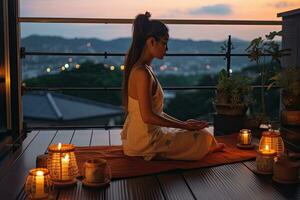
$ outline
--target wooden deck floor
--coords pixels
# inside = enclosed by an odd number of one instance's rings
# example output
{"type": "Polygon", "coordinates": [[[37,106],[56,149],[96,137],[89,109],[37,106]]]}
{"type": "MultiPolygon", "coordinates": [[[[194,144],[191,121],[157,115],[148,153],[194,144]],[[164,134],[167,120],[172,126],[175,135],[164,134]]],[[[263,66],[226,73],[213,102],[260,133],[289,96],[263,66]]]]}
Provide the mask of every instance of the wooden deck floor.
{"type": "MultiPolygon", "coordinates": [[[[83,188],[80,181],[76,187],[57,190],[55,192],[55,199],[113,199],[117,200],[124,199],[173,199],[177,200],[182,199],[184,200],[195,199],[268,199],[272,200],[279,199],[300,199],[300,185],[283,185],[272,182],[271,176],[259,176],[253,173],[254,161],[248,161],[248,162],[225,165],[214,167],[183,171],[175,171],[148,176],[116,180],[112,181],[110,186],[105,189],[94,190],[83,188]]],[[[73,144],[79,146],[112,145],[117,145],[121,144],[120,137],[120,130],[104,130],[90,129],[88,130],[50,130],[32,131],[24,141],[22,147],[16,152],[4,160],[5,164],[1,165],[0,176],[0,198],[5,200],[12,199],[27,199],[26,195],[23,190],[24,184],[29,170],[35,167],[36,156],[45,153],[49,145],[60,142],[73,144]]]]}

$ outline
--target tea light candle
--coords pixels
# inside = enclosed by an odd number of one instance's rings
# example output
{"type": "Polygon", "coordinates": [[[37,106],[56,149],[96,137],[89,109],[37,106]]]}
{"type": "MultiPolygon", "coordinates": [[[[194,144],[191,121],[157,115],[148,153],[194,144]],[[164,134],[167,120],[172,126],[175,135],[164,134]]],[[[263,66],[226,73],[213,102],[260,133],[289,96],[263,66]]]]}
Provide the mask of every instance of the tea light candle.
{"type": "Polygon", "coordinates": [[[41,198],[45,196],[44,189],[44,175],[43,171],[37,171],[36,174],[36,186],[35,197],[37,198],[41,198]]]}
{"type": "Polygon", "coordinates": [[[243,145],[247,145],[250,144],[250,137],[248,136],[250,136],[248,131],[244,130],[242,133],[241,137],[241,141],[243,145]]]}
{"type": "Polygon", "coordinates": [[[250,148],[254,146],[251,143],[251,130],[247,129],[241,129],[239,133],[238,140],[238,144],[236,145],[240,148],[247,148],[245,147],[250,148]]]}
{"type": "Polygon", "coordinates": [[[274,154],[275,150],[270,149],[269,145],[265,145],[265,147],[262,151],[262,154],[266,154],[266,155],[270,154],[274,154]]]}
{"type": "Polygon", "coordinates": [[[62,177],[61,175],[62,179],[63,180],[68,180],[69,178],[69,164],[70,160],[69,158],[69,154],[67,154],[61,159],[61,163],[62,169],[61,167],[62,177]]]}

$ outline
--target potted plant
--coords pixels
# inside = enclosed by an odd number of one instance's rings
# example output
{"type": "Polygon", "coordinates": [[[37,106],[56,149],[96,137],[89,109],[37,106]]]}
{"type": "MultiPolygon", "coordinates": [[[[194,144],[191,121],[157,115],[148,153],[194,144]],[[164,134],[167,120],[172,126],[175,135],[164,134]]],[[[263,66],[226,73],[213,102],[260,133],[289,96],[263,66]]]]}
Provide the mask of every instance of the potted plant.
{"type": "Polygon", "coordinates": [[[300,68],[294,67],[287,67],[283,69],[273,77],[271,78],[271,82],[268,87],[269,88],[275,85],[282,88],[281,92],[281,96],[282,104],[284,105],[284,109],[281,112],[281,123],[284,125],[300,125],[300,68]]]}
{"type": "Polygon", "coordinates": [[[248,78],[244,76],[238,75],[234,75],[228,76],[226,70],[224,69],[219,72],[218,81],[215,100],[213,103],[216,110],[218,114],[235,116],[238,115],[244,115],[247,110],[250,100],[249,96],[251,89],[248,78]]]}

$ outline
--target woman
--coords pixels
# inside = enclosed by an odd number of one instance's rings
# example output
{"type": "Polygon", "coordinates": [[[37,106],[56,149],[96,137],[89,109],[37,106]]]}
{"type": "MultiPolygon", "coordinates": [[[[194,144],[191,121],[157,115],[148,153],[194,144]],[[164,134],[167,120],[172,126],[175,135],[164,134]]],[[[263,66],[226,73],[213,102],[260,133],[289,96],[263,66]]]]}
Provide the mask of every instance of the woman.
{"type": "Polygon", "coordinates": [[[163,59],[167,49],[167,43],[169,38],[168,29],[165,24],[157,20],[150,20],[150,13],[146,12],[137,16],[133,24],[133,35],[132,42],[125,61],[125,72],[123,88],[123,103],[126,114],[126,120],[121,135],[124,153],[129,156],[143,156],[145,160],[150,160],[154,158],[159,159],[192,160],[198,160],[204,157],[207,153],[221,150],[225,144],[218,143],[212,135],[207,131],[206,127],[208,126],[207,122],[192,119],[186,121],[182,121],[172,117],[163,112],[163,90],[152,69],[151,63],[154,58],[163,59]]]}

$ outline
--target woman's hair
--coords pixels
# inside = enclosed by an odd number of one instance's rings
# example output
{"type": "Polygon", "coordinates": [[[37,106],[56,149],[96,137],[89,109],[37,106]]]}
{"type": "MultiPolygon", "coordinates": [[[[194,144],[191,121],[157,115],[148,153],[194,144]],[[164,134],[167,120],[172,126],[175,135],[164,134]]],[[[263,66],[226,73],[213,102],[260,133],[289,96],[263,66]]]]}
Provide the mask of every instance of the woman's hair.
{"type": "Polygon", "coordinates": [[[168,29],[166,25],[160,21],[156,20],[151,20],[149,19],[151,15],[149,12],[144,13],[146,14],[141,14],[137,15],[133,23],[133,33],[131,45],[128,51],[126,56],[124,66],[125,64],[125,70],[123,82],[123,105],[125,112],[126,115],[128,111],[128,88],[129,76],[134,64],[137,62],[141,55],[145,45],[148,38],[151,37],[155,38],[155,40],[159,40],[163,37],[168,34],[168,29]]]}

